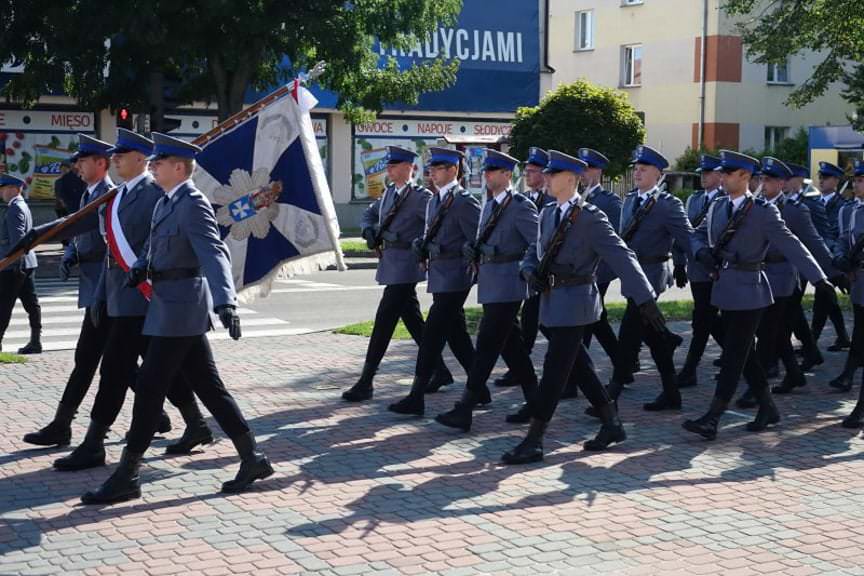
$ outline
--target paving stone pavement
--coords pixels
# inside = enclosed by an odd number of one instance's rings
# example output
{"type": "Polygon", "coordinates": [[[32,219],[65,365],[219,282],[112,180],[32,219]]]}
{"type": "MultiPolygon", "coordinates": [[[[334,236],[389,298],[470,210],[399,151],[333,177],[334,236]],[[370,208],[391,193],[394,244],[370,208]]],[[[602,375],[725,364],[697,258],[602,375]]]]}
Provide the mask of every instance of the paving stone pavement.
{"type": "MultiPolygon", "coordinates": [[[[214,343],[218,365],[278,472],[246,495],[218,495],[219,484],[234,474],[238,462],[226,437],[190,456],[167,458],[160,455],[167,438],[154,442],[142,471],[144,496],[140,500],[102,508],[79,506],[78,496],[107,478],[109,468],[73,473],[54,472],[50,463],[66,450],[29,450],[20,437],[50,420],[73,361],[71,350],[34,356],[28,364],[0,367],[0,574],[206,574],[312,574],[330,576],[404,574],[627,574],[864,574],[864,466],[861,437],[837,424],[851,408],[854,394],[832,394],[825,383],[840,370],[843,354],[830,354],[802,392],[778,399],[785,421],[773,431],[756,435],[743,431],[749,414],[727,414],[717,442],[705,442],[684,432],[679,424],[705,410],[713,389],[711,360],[718,354],[712,343],[701,368],[699,387],[685,391],[685,408],[679,413],[647,414],[639,406],[660,390],[656,371],[646,370],[621,398],[629,440],[603,455],[582,452],[581,442],[595,433],[597,422],[583,415],[584,399],[563,401],[548,433],[546,462],[525,467],[499,466],[499,455],[519,441],[525,429],[503,424],[504,413],[519,402],[519,391],[494,389],[491,408],[476,414],[474,431],[468,436],[438,426],[431,418],[458,399],[457,388],[428,397],[426,419],[402,418],[385,411],[387,403],[406,393],[416,350],[412,342],[395,342],[376,381],[376,399],[360,406],[342,403],[338,394],[355,380],[365,349],[366,339],[324,333],[214,343]]],[[[130,400],[108,438],[108,461],[117,462],[131,413],[130,400]]],[[[93,395],[91,391],[74,426],[74,438],[81,440],[93,395]]],[[[592,351],[604,380],[610,369],[599,347],[592,351]]],[[[463,372],[448,358],[459,381],[464,382],[463,372]]],[[[673,328],[683,335],[690,328],[681,322],[673,328]]],[[[544,349],[542,343],[534,353],[539,365],[544,349]]]]}

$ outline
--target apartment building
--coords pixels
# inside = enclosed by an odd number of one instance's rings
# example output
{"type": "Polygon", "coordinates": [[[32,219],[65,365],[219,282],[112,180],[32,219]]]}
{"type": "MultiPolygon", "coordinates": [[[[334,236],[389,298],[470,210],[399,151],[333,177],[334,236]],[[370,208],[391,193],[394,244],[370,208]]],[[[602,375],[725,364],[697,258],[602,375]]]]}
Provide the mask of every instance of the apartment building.
{"type": "Polygon", "coordinates": [[[748,60],[734,21],[720,8],[723,0],[549,0],[547,53],[545,60],[549,67],[541,76],[541,92],[580,78],[625,91],[645,122],[648,144],[661,150],[673,161],[688,147],[697,147],[701,141],[707,148],[766,149],[784,137],[809,126],[847,124],[846,113],[850,111],[836,89],[802,109],[788,108],[784,103],[794,88],[808,77],[818,60],[814,54],[795,55],[780,65],[755,64],[748,60]]]}

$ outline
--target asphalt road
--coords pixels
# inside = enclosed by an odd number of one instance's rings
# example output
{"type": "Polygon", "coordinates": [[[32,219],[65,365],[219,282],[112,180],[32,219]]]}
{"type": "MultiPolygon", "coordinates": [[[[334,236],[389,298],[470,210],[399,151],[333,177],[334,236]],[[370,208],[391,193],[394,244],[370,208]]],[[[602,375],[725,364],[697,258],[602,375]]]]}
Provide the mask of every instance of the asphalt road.
{"type": "MultiPolygon", "coordinates": [[[[378,286],[374,280],[375,270],[350,270],[345,272],[327,271],[277,282],[270,296],[244,305],[261,313],[287,321],[295,328],[315,331],[332,329],[348,324],[373,319],[383,287],[378,286]]],[[[662,295],[661,300],[691,299],[689,288],[681,289],[673,288],[662,295]]],[[[620,285],[617,281],[612,284],[607,295],[608,301],[623,301],[620,291],[620,285]]],[[[417,286],[422,308],[426,309],[431,305],[432,297],[425,292],[425,284],[417,286]]],[[[476,288],[468,298],[467,305],[476,305],[476,288]]]]}

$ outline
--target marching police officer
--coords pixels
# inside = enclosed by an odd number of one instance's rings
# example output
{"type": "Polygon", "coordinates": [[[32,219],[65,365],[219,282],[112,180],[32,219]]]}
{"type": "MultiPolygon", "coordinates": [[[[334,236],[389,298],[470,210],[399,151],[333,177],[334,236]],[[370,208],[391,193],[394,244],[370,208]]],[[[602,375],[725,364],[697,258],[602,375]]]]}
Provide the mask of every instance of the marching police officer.
{"type": "MultiPolygon", "coordinates": [[[[587,164],[583,178],[585,189],[584,197],[586,202],[598,207],[606,216],[614,230],[618,230],[620,225],[622,202],[618,195],[614,194],[603,188],[601,183],[603,172],[609,164],[608,158],[599,152],[588,148],[580,148],[577,156],[587,164]]],[[[584,343],[586,347],[590,346],[592,335],[595,336],[614,366],[618,351],[618,342],[617,337],[609,322],[605,302],[605,296],[611,281],[615,279],[615,275],[610,266],[601,260],[598,266],[597,275],[597,281],[601,299],[602,311],[600,320],[593,326],[586,328],[584,338],[584,343]]]]}
{"type": "MultiPolygon", "coordinates": [[[[75,352],[75,364],[68,380],[54,418],[48,425],[36,432],[25,435],[23,440],[28,443],[42,446],[67,445],[71,442],[71,423],[91,384],[102,356],[107,334],[107,321],[94,326],[87,309],[95,303],[94,294],[104,265],[106,246],[102,235],[97,228],[76,236],[66,245],[59,269],[60,278],[66,280],[75,266],[79,268],[78,285],[78,308],[84,308],[85,312],[75,352]]],[[[109,174],[111,145],[84,134],[79,134],[79,149],[72,158],[86,186],[79,200],[81,208],[104,194],[114,186],[109,174]]]]}
{"type": "Polygon", "coordinates": [[[187,380],[234,444],[241,459],[240,469],[234,480],[223,483],[222,492],[240,493],[255,481],[273,475],[273,469],[266,456],[257,452],[255,438],[235,401],[220,379],[206,334],[210,327],[210,311],[215,311],[233,339],[241,336],[229,252],[221,238],[213,209],[206,197],[196,188],[191,178],[195,168],[194,158],[201,148],[161,133],[153,133],[155,144],[151,158],[157,183],[165,191],[153,210],[148,243],[128,273],[127,284],[134,289],[149,280],[152,284],[152,297],[141,332],[150,339],[140,372],[128,441],[116,470],[97,490],[85,493],[81,500],[86,504],[104,504],[140,497],[139,471],[141,460],[154,435],[167,391],[181,373],[187,380]]]}
{"type": "Polygon", "coordinates": [[[519,413],[507,417],[508,422],[527,423],[533,411],[537,393],[537,377],[529,354],[523,342],[517,317],[521,303],[528,295],[527,285],[519,273],[519,263],[523,258],[527,249],[536,243],[537,229],[537,208],[526,197],[511,189],[512,173],[519,161],[499,151],[487,149],[484,164],[486,186],[491,198],[485,203],[481,215],[477,238],[464,244],[463,253],[467,260],[477,271],[479,303],[483,305],[483,313],[476,340],[476,351],[462,398],[451,411],[439,415],[435,418],[441,424],[466,431],[470,430],[475,405],[488,400],[490,395],[486,383],[500,354],[505,359],[516,380],[522,387],[525,403],[519,413]]]}
{"type": "MultiPolygon", "coordinates": [[[[31,333],[30,345],[38,345],[38,351],[42,351],[39,339],[41,332],[41,309],[35,289],[33,275],[38,265],[35,252],[30,250],[19,260],[0,272],[0,350],[2,350],[2,340],[11,319],[15,301],[19,299],[28,315],[31,333]]],[[[29,208],[22,195],[22,191],[26,184],[24,180],[3,172],[0,176],[0,193],[7,205],[4,220],[0,228],[0,260],[17,250],[19,242],[32,230],[33,222],[29,208]]],[[[26,347],[18,353],[36,353],[35,347],[26,347]]]]}
{"type": "MultiPolygon", "coordinates": [[[[763,368],[777,362],[777,352],[786,370],[782,383],[771,390],[776,394],[787,393],[798,387],[806,386],[806,379],[795,359],[790,340],[791,330],[786,323],[787,307],[799,282],[799,272],[774,245],[770,245],[765,258],[765,273],[769,283],[774,301],[764,312],[757,333],[756,353],[763,368]]],[[[799,201],[788,201],[782,192],[791,171],[781,160],[771,157],[764,157],[761,162],[760,173],[762,196],[768,204],[775,205],[785,225],[806,247],[829,277],[836,277],[838,273],[831,264],[831,254],[813,225],[807,208],[799,201]]],[[[747,392],[735,402],[738,407],[747,408],[755,406],[757,402],[752,390],[748,388],[747,392]]]]}
{"type": "MultiPolygon", "coordinates": [[[[376,281],[385,286],[377,311],[363,369],[359,380],[341,395],[346,401],[358,402],[370,399],[373,394],[373,378],[385,354],[395,328],[401,318],[415,342],[420,343],[424,324],[416,291],[416,284],[425,279],[425,273],[419,268],[416,255],[411,251],[411,243],[423,234],[426,206],[433,193],[410,182],[417,153],[397,146],[388,146],[387,173],[392,185],[387,188],[382,196],[370,205],[364,213],[361,224],[362,234],[370,249],[380,251],[380,258],[376,273],[376,281]]],[[[432,391],[452,382],[452,376],[440,358],[428,391],[432,391]]]]}
{"type": "MultiPolygon", "coordinates": [[[[625,197],[619,234],[636,255],[657,296],[673,283],[668,263],[674,241],[683,247],[689,246],[692,229],[679,199],[657,188],[662,172],[670,164],[658,151],[643,145],[634,150],[634,177],[637,188],[625,197]]],[[[610,384],[610,394],[616,400],[624,384],[632,381],[632,370],[643,338],[650,349],[661,378],[663,391],[655,400],[643,406],[646,411],[656,411],[681,408],[681,400],[673,358],[674,350],[683,340],[666,329],[658,330],[651,324],[641,325],[636,303],[630,298],[619,330],[619,353],[610,384]]]]}
{"type": "Polygon", "coordinates": [[[476,237],[481,205],[469,192],[460,186],[457,179],[465,156],[457,150],[430,146],[431,176],[438,192],[427,205],[425,234],[413,242],[412,248],[421,262],[428,262],[428,280],[427,289],[433,296],[433,303],[428,314],[419,348],[412,387],[407,397],[389,406],[388,410],[401,414],[423,415],[425,408],[424,395],[446,341],[464,370],[469,373],[473,362],[474,348],[466,327],[463,306],[473,283],[473,276],[464,259],[462,250],[465,243],[476,237]]]}
{"type": "MultiPolygon", "coordinates": [[[[538,212],[547,204],[555,200],[546,193],[546,177],[543,172],[548,162],[548,153],[540,147],[530,147],[528,157],[524,164],[522,173],[527,190],[525,194],[534,204],[538,212]]],[[[528,298],[522,304],[520,320],[521,335],[525,346],[530,356],[533,350],[539,327],[539,295],[530,293],[528,298]]],[[[508,371],[504,375],[493,382],[496,386],[512,386],[518,384],[508,366],[508,371]]]]}
{"type": "MultiPolygon", "coordinates": [[[[683,388],[697,385],[697,370],[710,334],[718,344],[722,342],[722,325],[718,309],[711,305],[711,291],[713,283],[707,271],[692,256],[687,259],[686,269],[680,265],[676,265],[673,271],[677,287],[683,287],[689,280],[693,303],[693,308],[691,324],[692,336],[684,365],[677,377],[678,387],[683,388]]],[[[712,203],[725,194],[720,184],[721,176],[719,172],[720,159],[703,153],[700,158],[699,170],[703,188],[693,193],[687,200],[685,207],[691,226],[696,229],[705,218],[712,203]]],[[[676,244],[674,249],[689,255],[688,246],[682,247],[676,244]]]]}
{"type": "MultiPolygon", "coordinates": [[[[543,460],[543,438],[582,343],[584,330],[599,320],[602,310],[595,274],[601,257],[621,279],[624,291],[630,295],[641,316],[658,330],[665,322],[654,300],[655,293],[633,254],[615,233],[602,211],[585,201],[576,191],[579,180],[587,165],[581,159],[551,150],[546,171],[550,174],[549,189],[557,203],[546,206],[540,216],[540,228],[535,249],[529,250],[521,265],[522,273],[531,288],[541,294],[540,320],[546,331],[549,344],[545,358],[539,398],[527,435],[520,444],[501,457],[505,464],[521,464],[543,460]]],[[[596,378],[579,382],[586,397],[601,417],[602,426],[595,438],[584,443],[585,450],[604,450],[611,444],[625,440],[626,436],[614,403],[596,378]]]]}
{"type": "MultiPolygon", "coordinates": [[[[850,297],[853,307],[854,316],[853,335],[851,344],[850,355],[845,372],[845,380],[841,382],[832,381],[831,386],[846,391],[851,389],[855,368],[864,361],[864,271],[861,242],[864,237],[864,203],[858,201],[855,205],[848,224],[837,245],[837,254],[834,262],[837,267],[853,277],[850,297]]],[[[857,402],[851,413],[842,421],[842,426],[848,428],[861,428],[864,424],[864,384],[861,385],[857,402]]],[[[864,163],[856,159],[853,170],[853,184],[856,201],[864,197],[864,163]]]]}
{"type": "MultiPolygon", "coordinates": [[[[836,294],[832,295],[826,292],[818,295],[814,300],[811,328],[814,340],[818,341],[827,319],[830,318],[835,330],[836,336],[835,342],[828,347],[828,351],[840,351],[849,348],[850,344],[843,314],[837,299],[836,294]]],[[[831,246],[836,243],[839,233],[839,210],[847,202],[838,192],[840,179],[844,177],[844,171],[833,164],[824,161],[819,163],[819,186],[821,197],[830,226],[831,246]]]]}
{"type": "Polygon", "coordinates": [[[754,338],[764,312],[774,302],[764,269],[764,260],[771,244],[820,290],[834,290],[807,249],[785,226],[776,207],[752,195],[748,190],[752,175],[760,169],[759,161],[746,155],[721,149],[721,169],[723,173],[723,186],[728,195],[713,203],[707,216],[693,235],[692,253],[715,279],[712,291],[712,304],[720,309],[724,317],[724,357],[714,397],[707,413],[698,419],[685,421],[683,428],[709,439],[716,438],[718,423],[734,394],[741,374],[745,373],[760,406],[754,420],[746,425],[749,431],[759,432],[780,421],[780,414],[773,401],[765,374],[756,354],[751,352],[754,338]]]}

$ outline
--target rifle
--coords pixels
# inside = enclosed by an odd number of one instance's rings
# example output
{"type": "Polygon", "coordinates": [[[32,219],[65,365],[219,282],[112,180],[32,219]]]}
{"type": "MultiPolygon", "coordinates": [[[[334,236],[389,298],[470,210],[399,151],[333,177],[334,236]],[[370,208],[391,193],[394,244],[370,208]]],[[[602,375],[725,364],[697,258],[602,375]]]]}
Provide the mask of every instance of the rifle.
{"type": "Polygon", "coordinates": [[[627,244],[635,234],[641,222],[650,212],[656,203],[657,196],[666,190],[665,182],[666,174],[663,174],[656,185],[657,192],[651,195],[649,199],[641,206],[621,235],[622,240],[627,244]]]}
{"type": "Polygon", "coordinates": [[[402,194],[397,194],[393,205],[385,216],[381,223],[381,225],[376,231],[373,238],[373,249],[378,257],[380,259],[382,255],[383,235],[392,223],[396,216],[409,191],[407,187],[410,184],[406,184],[406,189],[402,194]]]}
{"type": "MultiPolygon", "coordinates": [[[[455,200],[455,193],[451,190],[444,202],[437,211],[420,241],[421,250],[424,254],[428,253],[428,246],[437,235],[443,223],[444,217],[451,207],[455,200]]],[[[421,266],[424,270],[428,267],[428,257],[420,261],[421,266]]]]}
{"type": "MultiPolygon", "coordinates": [[[[566,237],[567,233],[581,212],[581,206],[574,204],[571,208],[566,218],[562,219],[548,243],[544,248],[543,256],[538,265],[536,274],[541,283],[545,285],[551,272],[551,267],[561,248],[566,237]]],[[[553,209],[557,210],[560,208],[556,207],[553,209]]],[[[546,287],[548,292],[550,287],[546,287]]]]}
{"type": "MultiPolygon", "coordinates": [[[[512,192],[501,204],[497,205],[483,229],[481,230],[476,239],[472,244],[473,252],[478,254],[481,246],[488,240],[498,223],[504,211],[513,199],[512,192]]],[[[468,264],[472,275],[476,277],[479,270],[479,254],[468,264]]]]}
{"type": "MultiPolygon", "coordinates": [[[[719,191],[710,201],[706,202],[691,224],[693,229],[698,228],[707,215],[713,201],[717,199],[720,195],[719,191]]],[[[707,196],[707,189],[705,193],[707,196]]]]}
{"type": "MultiPolygon", "coordinates": [[[[747,198],[743,207],[733,214],[711,251],[712,256],[716,263],[722,259],[720,254],[731,241],[743,220],[752,208],[754,204],[753,198],[747,198]]],[[[708,273],[714,281],[719,277],[719,273],[715,270],[708,273]]],[[[733,202],[730,197],[729,202],[733,202]]]]}

